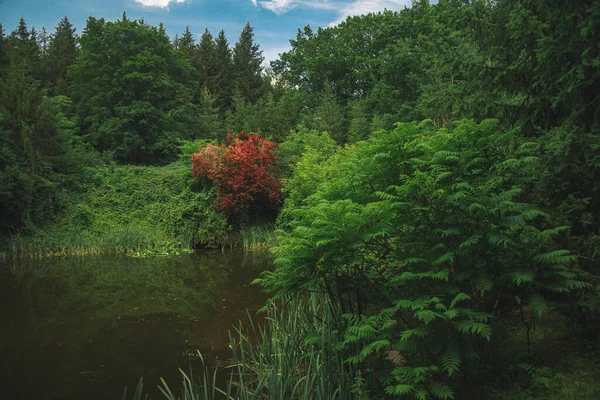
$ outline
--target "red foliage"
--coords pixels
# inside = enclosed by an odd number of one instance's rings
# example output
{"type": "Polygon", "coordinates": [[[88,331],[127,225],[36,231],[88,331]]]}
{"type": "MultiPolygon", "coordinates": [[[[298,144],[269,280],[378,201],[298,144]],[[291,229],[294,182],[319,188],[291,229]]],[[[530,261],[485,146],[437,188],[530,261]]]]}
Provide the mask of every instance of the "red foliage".
{"type": "Polygon", "coordinates": [[[281,182],[274,176],[277,153],[275,143],[263,138],[261,134],[248,133],[243,131],[238,134],[230,132],[226,139],[226,143],[220,146],[209,145],[201,149],[192,156],[192,176],[209,179],[214,183],[218,194],[217,205],[228,214],[232,214],[248,207],[255,199],[257,194],[266,194],[273,204],[279,204],[281,200],[281,182]]]}

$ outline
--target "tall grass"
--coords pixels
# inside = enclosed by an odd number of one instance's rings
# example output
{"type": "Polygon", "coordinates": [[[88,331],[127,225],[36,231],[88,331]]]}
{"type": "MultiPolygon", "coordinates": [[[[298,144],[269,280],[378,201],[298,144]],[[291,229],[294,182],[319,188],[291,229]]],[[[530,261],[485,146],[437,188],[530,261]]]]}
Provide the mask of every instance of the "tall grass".
{"type": "Polygon", "coordinates": [[[266,224],[262,225],[253,225],[241,228],[240,231],[240,239],[241,245],[245,250],[256,251],[264,251],[278,244],[278,238],[273,224],[266,224]]]}
{"type": "Polygon", "coordinates": [[[59,229],[30,235],[17,233],[7,238],[4,247],[3,258],[37,258],[53,256],[101,254],[138,251],[142,249],[150,249],[154,250],[175,248],[174,244],[160,232],[146,224],[133,222],[122,225],[107,227],[103,230],[91,232],[87,230],[72,229],[66,230],[59,229]]]}
{"type": "MultiPolygon", "coordinates": [[[[230,335],[230,345],[232,349],[232,365],[219,372],[230,375],[227,384],[220,388],[217,382],[218,371],[205,368],[195,377],[182,371],[182,386],[178,397],[163,380],[160,388],[165,399],[210,400],[221,398],[247,400],[270,399],[327,400],[364,399],[368,398],[359,372],[351,365],[344,362],[344,354],[335,347],[340,341],[334,319],[322,297],[313,295],[305,299],[295,298],[268,306],[266,323],[263,327],[252,322],[246,329],[240,324],[230,335]]],[[[133,400],[143,399],[143,385],[141,380],[133,396],[133,400]]]]}

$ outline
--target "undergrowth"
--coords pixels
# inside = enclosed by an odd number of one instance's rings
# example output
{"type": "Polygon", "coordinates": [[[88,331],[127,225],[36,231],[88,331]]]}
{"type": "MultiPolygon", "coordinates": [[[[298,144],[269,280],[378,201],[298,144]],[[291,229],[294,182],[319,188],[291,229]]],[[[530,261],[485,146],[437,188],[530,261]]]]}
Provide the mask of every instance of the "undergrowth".
{"type": "Polygon", "coordinates": [[[113,164],[101,167],[90,168],[86,176],[89,181],[82,185],[86,190],[75,194],[57,223],[44,227],[32,227],[8,237],[2,247],[2,258],[34,257],[129,252],[139,252],[163,254],[177,253],[201,244],[207,247],[222,247],[228,244],[230,239],[230,227],[225,218],[213,206],[213,199],[211,191],[193,187],[189,163],[181,161],[165,166],[118,166],[113,164]]]}

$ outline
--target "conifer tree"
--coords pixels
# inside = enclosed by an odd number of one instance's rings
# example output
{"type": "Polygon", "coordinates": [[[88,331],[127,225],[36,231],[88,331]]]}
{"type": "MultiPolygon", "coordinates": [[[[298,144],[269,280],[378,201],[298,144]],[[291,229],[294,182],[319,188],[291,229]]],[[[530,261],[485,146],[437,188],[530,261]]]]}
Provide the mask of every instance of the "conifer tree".
{"type": "Polygon", "coordinates": [[[21,17],[18,24],[17,29],[13,32],[11,36],[18,39],[22,41],[29,40],[30,36],[30,33],[27,27],[26,21],[25,21],[24,17],[21,17]]]}
{"type": "MultiPolygon", "coordinates": [[[[7,51],[9,60],[12,62],[22,63],[23,68],[27,68],[31,71],[37,71],[36,67],[39,60],[39,50],[36,39],[32,37],[31,33],[28,29],[24,18],[21,18],[17,29],[13,31],[8,39],[7,51]]],[[[36,33],[34,29],[32,33],[36,33]]]]}
{"type": "Polygon", "coordinates": [[[216,98],[205,85],[200,92],[198,108],[199,114],[197,118],[196,127],[197,131],[196,133],[199,138],[208,138],[213,139],[218,137],[222,130],[218,108],[216,108],[216,98]]]}
{"type": "Polygon", "coordinates": [[[188,61],[192,62],[194,57],[195,49],[195,41],[193,35],[190,30],[187,25],[184,32],[180,38],[178,38],[177,49],[185,56],[188,61]]]}
{"type": "Polygon", "coordinates": [[[211,33],[206,28],[197,46],[195,64],[198,72],[200,92],[202,92],[205,88],[213,94],[218,92],[218,68],[216,56],[216,44],[211,33]]]}
{"type": "Polygon", "coordinates": [[[235,87],[248,102],[255,102],[262,95],[264,91],[262,75],[262,63],[264,58],[258,44],[254,43],[254,32],[249,22],[247,22],[241,33],[239,38],[233,49],[232,64],[234,83],[235,87]]]}
{"type": "Polygon", "coordinates": [[[39,46],[42,57],[44,57],[47,55],[49,43],[51,37],[47,32],[46,28],[42,26],[42,28],[39,35],[38,36],[38,46],[39,46]]]}
{"type": "Polygon", "coordinates": [[[54,94],[65,94],[67,89],[67,70],[76,60],[79,54],[79,51],[77,46],[78,38],[75,32],[76,28],[72,25],[67,16],[61,19],[54,34],[50,39],[48,47],[48,53],[46,62],[48,73],[48,84],[53,90],[54,94]]]}
{"type": "Polygon", "coordinates": [[[218,35],[215,41],[215,60],[217,68],[218,80],[217,105],[223,114],[228,110],[231,105],[232,91],[232,56],[228,41],[223,30],[221,30],[218,35]]]}
{"type": "Polygon", "coordinates": [[[17,230],[28,224],[38,224],[52,219],[58,211],[60,192],[68,181],[67,176],[74,172],[69,143],[71,134],[68,123],[62,111],[63,106],[67,106],[68,100],[63,96],[52,98],[44,96],[44,92],[38,81],[29,71],[26,60],[18,60],[9,64],[4,77],[0,81],[0,207],[3,211],[0,216],[0,232],[4,234],[7,229],[17,230]]]}

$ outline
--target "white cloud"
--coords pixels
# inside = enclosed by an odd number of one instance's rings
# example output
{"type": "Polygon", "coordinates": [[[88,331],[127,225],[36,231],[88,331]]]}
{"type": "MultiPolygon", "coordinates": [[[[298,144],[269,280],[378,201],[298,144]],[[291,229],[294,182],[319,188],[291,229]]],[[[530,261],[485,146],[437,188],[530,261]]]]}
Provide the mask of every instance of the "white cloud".
{"type": "Polygon", "coordinates": [[[263,1],[251,0],[254,5],[263,7],[277,14],[283,14],[299,6],[315,9],[319,9],[332,10],[339,9],[339,4],[335,2],[331,2],[327,0],[265,0],[263,1]]]}
{"type": "MultiPolygon", "coordinates": [[[[282,14],[296,7],[300,3],[296,0],[271,0],[267,1],[260,1],[260,5],[265,8],[273,12],[278,14],[282,14]]],[[[256,0],[253,0],[253,2],[256,6],[256,0]]]]}
{"type": "Polygon", "coordinates": [[[263,66],[267,68],[270,64],[270,62],[278,59],[281,53],[288,51],[292,48],[289,44],[283,46],[270,48],[266,49],[263,50],[263,55],[264,59],[263,66]]]}
{"type": "Polygon", "coordinates": [[[168,7],[170,3],[182,3],[188,0],[134,0],[135,2],[147,7],[151,7],[166,8],[168,7]]]}
{"type": "Polygon", "coordinates": [[[349,16],[366,14],[386,10],[400,10],[407,6],[411,6],[412,0],[354,0],[350,2],[338,0],[331,1],[325,0],[265,0],[263,1],[251,0],[255,6],[260,6],[278,14],[283,14],[297,7],[303,7],[315,9],[332,10],[338,12],[338,16],[329,26],[335,25],[343,21],[349,16]]]}
{"type": "Polygon", "coordinates": [[[397,11],[401,10],[412,5],[412,0],[356,0],[351,3],[347,3],[341,6],[338,18],[330,24],[330,26],[335,25],[345,20],[349,16],[361,15],[373,12],[384,11],[385,9],[397,11]]]}

